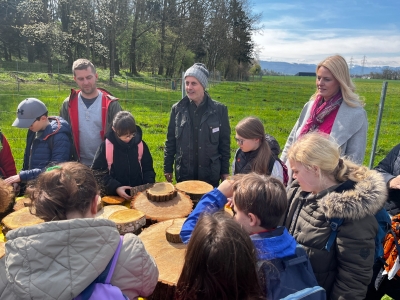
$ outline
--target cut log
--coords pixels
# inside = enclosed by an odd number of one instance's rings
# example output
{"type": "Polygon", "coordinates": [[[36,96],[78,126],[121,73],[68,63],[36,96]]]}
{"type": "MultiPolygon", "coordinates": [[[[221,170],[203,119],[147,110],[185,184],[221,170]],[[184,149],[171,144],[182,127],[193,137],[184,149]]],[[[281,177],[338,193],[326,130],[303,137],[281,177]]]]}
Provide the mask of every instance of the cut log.
{"type": "Polygon", "coordinates": [[[30,198],[22,197],[17,197],[14,205],[13,210],[16,211],[25,207],[29,207],[30,206],[32,202],[30,198]]]}
{"type": "Polygon", "coordinates": [[[127,233],[133,233],[145,226],[146,222],[145,214],[143,212],[133,209],[129,209],[125,210],[122,210],[115,212],[110,215],[108,219],[114,221],[120,234],[123,235],[127,233]]]}
{"type": "Polygon", "coordinates": [[[177,219],[173,219],[173,221],[172,225],[167,228],[165,234],[166,232],[166,240],[172,243],[182,243],[181,237],[180,236],[180,232],[182,228],[183,223],[185,222],[186,218],[179,218],[177,219]]]}
{"type": "Polygon", "coordinates": [[[125,200],[125,199],[121,197],[117,196],[104,196],[100,199],[102,199],[103,204],[108,205],[119,205],[126,201],[125,200]]]}
{"type": "Polygon", "coordinates": [[[180,182],[175,185],[175,186],[177,190],[186,193],[193,201],[197,201],[198,202],[203,195],[213,190],[213,186],[203,181],[197,180],[189,180],[187,181],[180,182]]]}
{"type": "Polygon", "coordinates": [[[23,227],[28,226],[39,224],[44,222],[43,220],[35,216],[30,213],[29,207],[26,207],[14,212],[13,212],[8,215],[2,220],[3,230],[4,237],[8,231],[11,230],[23,227]]]}
{"type": "Polygon", "coordinates": [[[4,258],[5,252],[5,242],[0,242],[0,260],[3,256],[4,258]]]}
{"type": "Polygon", "coordinates": [[[128,208],[122,205],[107,205],[109,206],[105,206],[97,213],[95,218],[101,218],[108,219],[111,214],[117,211],[123,210],[127,210],[128,208]]]}
{"type": "Polygon", "coordinates": [[[131,208],[139,210],[145,213],[148,224],[154,223],[177,218],[181,218],[185,217],[189,215],[192,209],[193,204],[190,198],[186,195],[184,193],[178,192],[176,197],[171,200],[163,202],[155,202],[148,199],[144,193],[138,193],[134,198],[131,203],[131,208]]]}
{"type": "Polygon", "coordinates": [[[130,194],[132,197],[136,195],[137,193],[142,192],[143,192],[148,189],[154,186],[155,183],[150,183],[146,184],[137,186],[131,188],[131,194],[130,194]]]}
{"type": "Polygon", "coordinates": [[[155,259],[159,272],[159,276],[158,283],[152,295],[152,296],[145,298],[154,300],[163,299],[174,299],[175,287],[180,276],[184,262],[184,258],[186,250],[186,245],[182,243],[178,244],[173,244],[167,241],[165,233],[166,229],[170,227],[174,222],[174,220],[169,220],[152,225],[144,230],[139,236],[150,255],[155,259]]]}
{"type": "Polygon", "coordinates": [[[157,202],[162,202],[172,200],[177,194],[177,192],[175,188],[172,183],[166,182],[158,182],[160,183],[155,183],[152,187],[146,190],[147,198],[152,201],[157,202]]]}

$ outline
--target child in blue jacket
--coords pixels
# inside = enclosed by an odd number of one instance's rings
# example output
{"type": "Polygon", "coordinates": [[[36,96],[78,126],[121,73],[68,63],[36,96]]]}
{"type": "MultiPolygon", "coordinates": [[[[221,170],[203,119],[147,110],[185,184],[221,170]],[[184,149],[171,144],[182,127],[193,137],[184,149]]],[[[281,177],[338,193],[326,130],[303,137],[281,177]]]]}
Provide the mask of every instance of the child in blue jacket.
{"type": "Polygon", "coordinates": [[[48,117],[48,112],[47,108],[43,102],[35,98],[27,98],[20,103],[17,109],[17,117],[12,125],[19,128],[28,128],[24,158],[23,167],[19,174],[9,177],[4,181],[9,184],[18,183],[25,183],[36,178],[51,163],[55,164],[68,161],[70,157],[71,141],[70,136],[71,128],[67,121],[60,117],[48,117]]]}
{"type": "Polygon", "coordinates": [[[214,190],[204,195],[196,207],[186,220],[180,232],[181,238],[184,243],[188,242],[199,217],[203,213],[213,213],[224,208],[228,198],[232,197],[231,205],[235,220],[249,233],[257,252],[260,278],[264,284],[267,299],[280,299],[290,295],[296,297],[305,296],[301,299],[325,299],[325,291],[317,283],[311,265],[305,252],[288,232],[286,228],[278,225],[286,211],[288,203],[284,186],[278,179],[268,176],[252,173],[244,175],[237,175],[231,180],[225,180],[214,190]],[[291,267],[282,268],[283,264],[291,267]]]}

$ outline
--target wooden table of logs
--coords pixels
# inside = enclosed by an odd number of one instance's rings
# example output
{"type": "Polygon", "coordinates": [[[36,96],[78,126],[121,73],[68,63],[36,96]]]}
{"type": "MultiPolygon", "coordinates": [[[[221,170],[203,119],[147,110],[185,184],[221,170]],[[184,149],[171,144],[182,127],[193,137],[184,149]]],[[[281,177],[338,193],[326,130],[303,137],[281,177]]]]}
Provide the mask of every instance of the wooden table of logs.
{"type": "Polygon", "coordinates": [[[146,249],[155,260],[159,271],[159,278],[158,283],[152,295],[146,299],[158,300],[159,299],[174,299],[175,289],[183,267],[186,249],[186,245],[180,242],[179,233],[185,218],[178,218],[165,221],[154,224],[144,230],[139,236],[143,243],[146,249]]]}

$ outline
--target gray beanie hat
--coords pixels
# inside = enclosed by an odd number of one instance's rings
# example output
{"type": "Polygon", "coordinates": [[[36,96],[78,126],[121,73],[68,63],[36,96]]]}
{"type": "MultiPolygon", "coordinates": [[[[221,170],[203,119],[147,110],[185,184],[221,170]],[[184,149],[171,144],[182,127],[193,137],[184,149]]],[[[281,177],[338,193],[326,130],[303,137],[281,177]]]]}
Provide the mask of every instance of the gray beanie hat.
{"type": "Polygon", "coordinates": [[[191,76],[195,77],[201,84],[205,90],[207,88],[208,82],[209,72],[204,64],[200,63],[195,63],[193,66],[188,69],[187,70],[184,75],[184,78],[191,76]]]}

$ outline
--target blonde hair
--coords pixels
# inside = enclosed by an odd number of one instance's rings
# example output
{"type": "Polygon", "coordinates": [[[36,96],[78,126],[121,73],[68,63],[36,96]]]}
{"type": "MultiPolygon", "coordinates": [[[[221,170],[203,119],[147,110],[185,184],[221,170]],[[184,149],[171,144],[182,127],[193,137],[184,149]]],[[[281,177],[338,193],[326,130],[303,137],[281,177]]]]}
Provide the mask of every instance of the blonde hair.
{"type": "MultiPolygon", "coordinates": [[[[342,56],[338,55],[334,55],[326,58],[317,65],[316,72],[321,68],[319,67],[324,67],[328,69],[339,83],[343,99],[348,105],[352,107],[361,106],[365,106],[363,99],[359,98],[361,97],[355,93],[355,86],[351,79],[349,69],[346,60],[342,56]]],[[[315,100],[318,94],[318,88],[315,93],[311,96],[311,100],[315,100]]]]}
{"type": "Polygon", "coordinates": [[[367,167],[358,165],[347,159],[340,157],[340,146],[328,135],[317,132],[313,132],[305,135],[300,138],[292,145],[288,151],[288,160],[295,161],[301,163],[304,167],[309,168],[316,166],[320,169],[320,177],[323,173],[328,176],[332,176],[339,182],[343,182],[350,179],[356,182],[363,180],[368,169],[367,167]]]}

